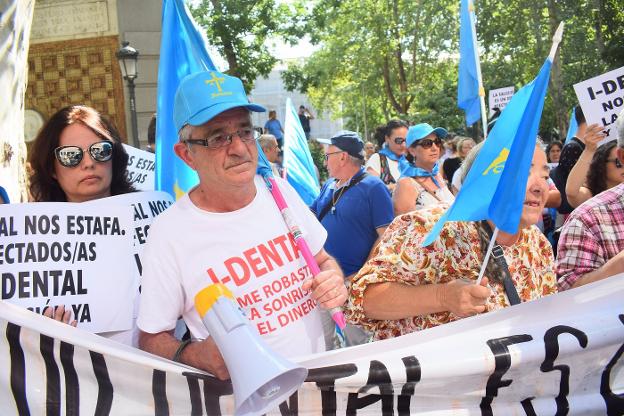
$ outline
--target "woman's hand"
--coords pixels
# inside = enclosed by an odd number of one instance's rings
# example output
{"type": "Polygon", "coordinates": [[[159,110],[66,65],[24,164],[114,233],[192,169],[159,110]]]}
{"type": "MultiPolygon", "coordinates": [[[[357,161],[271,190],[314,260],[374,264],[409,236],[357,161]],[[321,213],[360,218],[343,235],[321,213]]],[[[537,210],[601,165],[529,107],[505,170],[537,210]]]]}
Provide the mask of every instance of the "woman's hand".
{"type": "Polygon", "coordinates": [[[53,307],[49,306],[44,309],[43,315],[47,317],[55,320],[75,327],[77,326],[77,320],[70,321],[72,313],[69,309],[66,310],[64,305],[58,305],[60,306],[53,307]]]}
{"type": "Polygon", "coordinates": [[[488,281],[487,277],[483,277],[479,285],[476,285],[474,281],[466,279],[458,279],[439,286],[438,296],[440,304],[447,310],[460,317],[465,317],[484,312],[486,308],[485,304],[488,298],[492,295],[492,291],[487,287],[488,281]]]}
{"type": "Polygon", "coordinates": [[[597,124],[593,124],[588,126],[585,133],[583,137],[581,138],[585,145],[585,150],[587,150],[593,154],[596,150],[600,142],[604,139],[605,135],[603,131],[604,127],[597,124]]]}

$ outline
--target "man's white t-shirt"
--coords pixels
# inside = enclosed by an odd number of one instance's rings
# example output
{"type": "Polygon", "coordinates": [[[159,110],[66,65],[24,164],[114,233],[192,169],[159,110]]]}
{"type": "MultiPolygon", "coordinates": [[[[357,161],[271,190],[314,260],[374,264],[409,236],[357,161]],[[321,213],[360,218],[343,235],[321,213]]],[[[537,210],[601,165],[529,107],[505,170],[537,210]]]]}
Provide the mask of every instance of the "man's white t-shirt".
{"type": "MultiPolygon", "coordinates": [[[[183,318],[195,339],[205,339],[209,334],[194,307],[194,298],[197,292],[214,283],[223,283],[233,292],[238,304],[265,341],[277,352],[286,357],[292,357],[325,351],[325,345],[319,308],[308,292],[301,291],[301,284],[312,276],[262,178],[256,175],[255,182],[257,192],[252,202],[244,208],[228,213],[213,213],[202,210],[194,205],[187,194],[155,219],[149,231],[149,237],[143,253],[143,275],[138,326],[143,332],[156,333],[173,329],[179,316],[183,318]]],[[[326,231],[287,182],[276,178],[296,223],[300,227],[312,253],[316,254],[322,249],[327,235],[326,231]]]]}
{"type": "MultiPolygon", "coordinates": [[[[380,157],[379,153],[374,153],[367,162],[365,167],[373,169],[379,176],[381,173],[381,168],[380,157]]],[[[396,182],[398,182],[400,175],[399,162],[386,157],[390,172],[396,182]]]]}

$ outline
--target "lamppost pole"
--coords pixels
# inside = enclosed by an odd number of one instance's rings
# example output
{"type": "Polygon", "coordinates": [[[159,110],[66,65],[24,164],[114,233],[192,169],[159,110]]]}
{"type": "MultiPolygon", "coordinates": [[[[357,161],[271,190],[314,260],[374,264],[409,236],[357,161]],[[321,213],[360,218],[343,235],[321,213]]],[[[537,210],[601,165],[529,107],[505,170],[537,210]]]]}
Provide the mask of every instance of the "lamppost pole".
{"type": "Polygon", "coordinates": [[[131,121],[133,145],[137,148],[140,148],[138,133],[136,105],[135,88],[135,80],[138,76],[137,65],[137,61],[139,53],[137,50],[130,46],[128,41],[123,41],[121,49],[117,53],[117,57],[119,61],[123,77],[127,82],[128,86],[130,103],[131,121]]]}
{"type": "Polygon", "coordinates": [[[138,136],[137,117],[136,106],[135,87],[135,83],[133,78],[128,78],[127,81],[128,81],[129,97],[130,102],[131,122],[133,141],[134,147],[140,148],[139,140],[138,136]]]}

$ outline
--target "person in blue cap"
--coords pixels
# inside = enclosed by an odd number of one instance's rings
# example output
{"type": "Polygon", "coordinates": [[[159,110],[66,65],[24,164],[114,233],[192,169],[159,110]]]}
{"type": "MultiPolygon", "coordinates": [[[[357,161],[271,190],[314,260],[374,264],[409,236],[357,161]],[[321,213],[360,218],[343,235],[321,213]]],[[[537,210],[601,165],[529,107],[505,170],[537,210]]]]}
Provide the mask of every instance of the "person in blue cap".
{"type": "MultiPolygon", "coordinates": [[[[388,226],[394,218],[390,191],[379,177],[368,174],[362,166],[365,158],[363,141],[357,133],[350,131],[339,131],[330,140],[316,139],[321,143],[328,145],[325,151],[325,164],[331,178],[324,184],[319,196],[310,207],[327,231],[328,237],[324,247],[338,262],[344,273],[347,281],[360,270],[388,226]]],[[[368,341],[370,336],[357,328],[347,325],[345,336],[347,346],[360,344],[368,341]]],[[[330,329],[334,325],[328,320],[330,329]]]]}
{"type": "Polygon", "coordinates": [[[153,222],[144,252],[141,300],[137,324],[140,330],[139,346],[146,351],[210,372],[222,380],[229,377],[227,367],[194,306],[194,295],[209,285],[219,283],[226,285],[255,328],[272,349],[286,358],[325,351],[325,343],[319,306],[330,308],[343,306],[347,295],[343,276],[337,263],[324,249],[326,231],[288,183],[276,178],[295,222],[301,228],[321,270],[317,276],[312,276],[262,177],[257,174],[258,152],[250,112],[264,112],[264,107],[249,102],[241,80],[213,70],[189,75],[181,81],[175,96],[173,118],[180,140],[174,146],[175,154],[197,173],[200,183],[179,199],[153,222]],[[180,315],[191,332],[191,342],[177,340],[172,332],[180,315]]]}
{"type": "Polygon", "coordinates": [[[442,203],[452,203],[455,198],[447,186],[440,171],[438,162],[442,149],[442,138],[446,137],[447,131],[440,127],[434,128],[425,122],[409,128],[406,139],[407,151],[405,159],[399,162],[401,176],[397,184],[393,197],[395,215],[400,215],[418,209],[442,203]]]}

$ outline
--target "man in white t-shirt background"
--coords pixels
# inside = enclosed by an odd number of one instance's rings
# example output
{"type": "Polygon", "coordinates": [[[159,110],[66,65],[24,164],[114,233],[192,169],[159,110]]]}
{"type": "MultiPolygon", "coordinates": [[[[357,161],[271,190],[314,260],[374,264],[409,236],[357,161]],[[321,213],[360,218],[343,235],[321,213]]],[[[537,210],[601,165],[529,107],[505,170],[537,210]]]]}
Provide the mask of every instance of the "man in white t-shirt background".
{"type": "Polygon", "coordinates": [[[312,276],[262,178],[256,174],[258,155],[250,113],[266,111],[263,107],[249,103],[240,79],[214,71],[192,74],[183,79],[176,94],[174,109],[174,121],[180,140],[174,147],[176,154],[199,175],[199,183],[153,222],[144,254],[144,264],[138,326],[141,331],[138,345],[146,351],[208,371],[222,379],[230,377],[225,364],[194,306],[196,292],[213,283],[223,283],[232,291],[237,302],[261,336],[275,351],[288,358],[325,351],[319,307],[332,308],[344,305],[347,295],[339,265],[323,248],[327,233],[296,193],[285,181],[275,178],[321,270],[317,277],[312,276]],[[173,335],[176,321],[182,315],[192,335],[192,343],[180,342],[173,335]]]}

